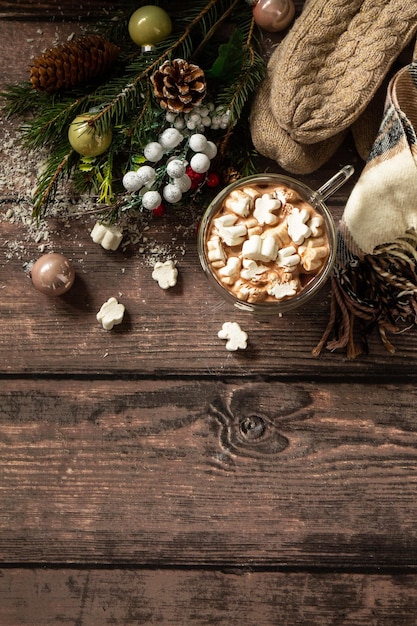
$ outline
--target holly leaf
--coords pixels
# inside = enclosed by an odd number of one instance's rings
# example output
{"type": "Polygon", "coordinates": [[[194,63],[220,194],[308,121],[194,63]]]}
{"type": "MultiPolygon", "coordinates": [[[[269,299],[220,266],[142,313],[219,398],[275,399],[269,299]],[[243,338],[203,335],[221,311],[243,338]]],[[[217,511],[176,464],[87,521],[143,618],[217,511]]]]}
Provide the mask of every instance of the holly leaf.
{"type": "Polygon", "coordinates": [[[240,30],[236,29],[229,38],[228,42],[220,45],[218,49],[218,55],[211,67],[207,70],[204,71],[207,78],[229,83],[238,75],[242,67],[243,53],[243,34],[240,30]]]}
{"type": "Polygon", "coordinates": [[[95,168],[96,162],[96,157],[81,157],[78,166],[80,171],[85,172],[91,172],[95,168]]]}
{"type": "Polygon", "coordinates": [[[136,155],[132,155],[130,160],[133,168],[137,168],[146,162],[146,158],[142,155],[138,155],[134,154],[136,155]]]}

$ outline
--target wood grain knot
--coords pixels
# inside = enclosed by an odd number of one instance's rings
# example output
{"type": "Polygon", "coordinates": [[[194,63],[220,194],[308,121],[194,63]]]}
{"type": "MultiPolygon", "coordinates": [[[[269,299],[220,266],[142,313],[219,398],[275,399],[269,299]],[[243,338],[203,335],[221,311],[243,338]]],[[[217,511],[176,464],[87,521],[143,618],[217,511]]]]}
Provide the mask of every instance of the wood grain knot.
{"type": "Polygon", "coordinates": [[[235,391],[232,395],[227,394],[224,398],[217,398],[210,406],[210,414],[215,418],[219,431],[220,443],[222,447],[237,455],[250,457],[263,458],[270,457],[279,454],[289,446],[289,440],[279,432],[277,416],[274,410],[271,411],[269,406],[264,406],[262,399],[257,393],[235,391]]]}
{"type": "Polygon", "coordinates": [[[258,439],[264,435],[265,431],[265,423],[262,417],[256,415],[252,415],[243,418],[240,422],[239,426],[241,434],[249,440],[253,440],[258,439]]]}

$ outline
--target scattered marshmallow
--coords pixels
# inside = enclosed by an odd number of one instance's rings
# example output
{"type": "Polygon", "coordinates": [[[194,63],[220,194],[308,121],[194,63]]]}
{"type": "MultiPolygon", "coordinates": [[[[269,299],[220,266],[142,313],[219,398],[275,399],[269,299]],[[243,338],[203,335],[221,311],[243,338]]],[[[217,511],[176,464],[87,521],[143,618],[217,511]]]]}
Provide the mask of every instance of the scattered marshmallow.
{"type": "Polygon", "coordinates": [[[97,222],[94,226],[91,232],[91,237],[94,242],[100,244],[104,249],[113,251],[117,249],[123,237],[123,233],[119,229],[113,225],[107,225],[97,222]]]}
{"type": "Polygon", "coordinates": [[[268,294],[274,297],[279,300],[296,295],[296,294],[299,289],[299,284],[297,280],[292,280],[287,282],[281,283],[277,281],[271,284],[268,290],[268,294]]]}
{"type": "Polygon", "coordinates": [[[253,198],[242,190],[233,190],[230,194],[226,199],[224,205],[228,209],[230,209],[234,213],[243,217],[246,217],[249,213],[252,207],[253,202],[253,198]]]}
{"type": "Polygon", "coordinates": [[[255,260],[243,259],[242,266],[243,264],[243,268],[240,274],[243,279],[248,280],[256,280],[263,274],[268,271],[268,267],[264,265],[258,265],[255,260]]]}
{"type": "Polygon", "coordinates": [[[277,260],[277,265],[280,267],[289,268],[293,268],[297,266],[300,262],[300,256],[297,252],[296,248],[293,246],[289,246],[282,248],[278,251],[277,260]]]}
{"type": "Polygon", "coordinates": [[[247,333],[242,330],[240,326],[237,322],[226,322],[222,324],[222,329],[218,333],[218,337],[221,339],[225,339],[227,340],[225,348],[229,351],[235,351],[239,349],[247,349],[247,341],[248,337],[247,333]]]}
{"type": "Polygon", "coordinates": [[[125,310],[124,305],[119,303],[115,297],[111,297],[101,306],[100,311],[96,314],[97,321],[101,322],[103,329],[107,330],[111,330],[114,325],[118,325],[122,322],[125,310]]]}
{"type": "Polygon", "coordinates": [[[210,263],[214,264],[219,264],[220,267],[226,264],[226,256],[222,245],[219,236],[214,236],[207,241],[207,256],[210,263]]]}
{"type": "Polygon", "coordinates": [[[305,270],[308,272],[316,271],[318,269],[323,265],[323,261],[328,255],[328,250],[327,246],[300,246],[299,250],[302,264],[305,270]]]}
{"type": "Polygon", "coordinates": [[[164,262],[157,262],[154,266],[152,274],[153,279],[158,282],[160,288],[165,289],[175,286],[177,282],[178,272],[172,259],[164,262]]]}
{"type": "Polygon", "coordinates": [[[225,266],[219,269],[219,274],[223,277],[225,284],[232,284],[238,279],[240,272],[242,262],[239,257],[229,257],[225,266]]]}
{"type": "Polygon", "coordinates": [[[214,220],[214,224],[220,237],[224,243],[232,247],[243,243],[247,234],[246,224],[242,223],[235,225],[235,223],[238,219],[236,215],[228,214],[219,217],[214,220]]]}
{"type": "Polygon", "coordinates": [[[324,220],[322,216],[318,215],[317,215],[315,216],[314,216],[309,220],[308,225],[311,231],[311,236],[314,237],[318,237],[322,235],[323,233],[324,220]]]}

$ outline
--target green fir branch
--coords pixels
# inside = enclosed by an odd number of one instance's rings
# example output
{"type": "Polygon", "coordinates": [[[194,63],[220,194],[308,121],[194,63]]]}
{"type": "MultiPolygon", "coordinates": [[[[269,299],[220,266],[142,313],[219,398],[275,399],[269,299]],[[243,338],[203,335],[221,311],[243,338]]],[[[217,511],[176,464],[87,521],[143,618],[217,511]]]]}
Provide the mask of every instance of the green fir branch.
{"type": "Polygon", "coordinates": [[[33,89],[32,84],[28,81],[14,85],[8,85],[4,91],[0,93],[0,98],[4,101],[3,105],[3,109],[7,117],[22,116],[29,112],[32,112],[40,108],[40,101],[44,101],[44,104],[49,105],[49,97],[42,98],[42,94],[33,89]]]}
{"type": "Polygon", "coordinates": [[[44,147],[53,145],[67,135],[68,128],[75,116],[83,110],[83,104],[88,97],[88,96],[75,100],[54,100],[50,101],[49,107],[44,107],[37,115],[26,121],[21,126],[21,132],[23,145],[34,151],[44,147]]]}
{"type": "MultiPolygon", "coordinates": [[[[180,50],[182,45],[189,39],[194,29],[199,25],[204,24],[204,20],[207,14],[215,7],[223,1],[221,0],[209,0],[196,16],[187,24],[182,33],[169,47],[167,47],[151,61],[139,73],[130,84],[126,85],[123,90],[114,97],[111,102],[102,108],[92,119],[92,123],[99,133],[105,133],[111,125],[120,123],[123,112],[129,112],[140,96],[140,89],[143,85],[144,79],[149,80],[150,76],[161,66],[163,62],[172,57],[172,55],[180,50]]],[[[233,0],[234,5],[237,0],[233,0]]],[[[155,51],[158,52],[158,46],[155,51]]]]}
{"type": "Polygon", "coordinates": [[[247,50],[244,56],[242,68],[235,82],[231,85],[227,85],[219,95],[217,100],[217,104],[226,110],[230,110],[231,121],[232,125],[238,122],[241,117],[243,109],[256,90],[264,76],[264,67],[262,59],[252,50],[247,50]]]}
{"type": "MultiPolygon", "coordinates": [[[[217,99],[217,105],[230,112],[230,117],[231,123],[226,133],[219,146],[220,159],[224,159],[228,149],[231,137],[239,121],[249,119],[249,110],[246,116],[243,112],[250,106],[251,99],[259,85],[265,76],[266,70],[265,63],[259,51],[260,46],[255,35],[253,18],[246,27],[246,40],[243,51],[241,70],[233,82],[224,86],[217,99]]],[[[250,164],[249,169],[253,168],[250,164]]]]}
{"type": "Polygon", "coordinates": [[[44,214],[46,208],[54,199],[60,183],[65,179],[69,179],[77,160],[77,155],[70,147],[68,143],[57,147],[51,153],[44,166],[42,174],[38,177],[37,186],[34,193],[33,200],[34,204],[33,209],[33,216],[38,222],[44,214]]]}

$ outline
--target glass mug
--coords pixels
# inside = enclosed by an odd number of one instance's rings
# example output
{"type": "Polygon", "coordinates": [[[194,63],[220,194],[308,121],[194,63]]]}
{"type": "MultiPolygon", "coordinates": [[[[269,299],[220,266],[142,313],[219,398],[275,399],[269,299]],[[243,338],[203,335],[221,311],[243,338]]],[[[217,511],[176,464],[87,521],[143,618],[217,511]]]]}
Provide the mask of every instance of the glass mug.
{"type": "MultiPolygon", "coordinates": [[[[265,173],[253,175],[236,181],[227,186],[213,199],[202,217],[198,234],[198,252],[201,266],[209,281],[225,300],[241,310],[263,314],[283,313],[301,307],[320,290],[326,282],[334,266],[337,244],[336,227],[332,216],[324,201],[344,184],[354,172],[354,167],[348,164],[316,191],[294,178],[279,174],[265,173]],[[257,301],[250,301],[237,295],[229,281],[220,278],[218,269],[232,256],[242,257],[241,245],[229,245],[221,243],[222,248],[228,251],[226,259],[220,262],[219,267],[215,264],[208,248],[208,242],[214,239],[220,240],[214,221],[223,214],[224,204],[230,198],[234,197],[232,192],[249,188],[255,191],[258,198],[267,193],[272,199],[279,198],[280,192],[289,193],[288,201],[291,207],[291,194],[295,193],[301,205],[306,202],[311,210],[311,215],[321,217],[322,238],[324,235],[328,249],[328,253],[317,272],[303,273],[303,282],[294,295],[285,296],[281,299],[274,299],[272,295],[257,301]]],[[[273,271],[275,262],[272,258],[268,264],[268,268],[273,271]]],[[[260,276],[255,276],[252,284],[255,290],[260,276]]]]}

